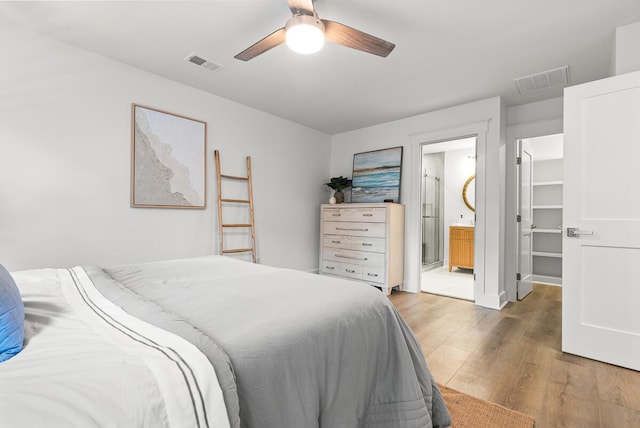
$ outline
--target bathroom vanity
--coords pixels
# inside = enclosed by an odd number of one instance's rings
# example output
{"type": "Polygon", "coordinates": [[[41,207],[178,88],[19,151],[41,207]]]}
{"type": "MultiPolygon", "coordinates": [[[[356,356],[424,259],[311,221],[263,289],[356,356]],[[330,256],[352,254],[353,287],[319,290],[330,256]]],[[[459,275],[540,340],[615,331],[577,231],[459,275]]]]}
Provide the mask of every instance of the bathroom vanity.
{"type": "Polygon", "coordinates": [[[449,273],[455,267],[470,269],[474,269],[474,226],[452,225],[449,232],[449,273]]]}

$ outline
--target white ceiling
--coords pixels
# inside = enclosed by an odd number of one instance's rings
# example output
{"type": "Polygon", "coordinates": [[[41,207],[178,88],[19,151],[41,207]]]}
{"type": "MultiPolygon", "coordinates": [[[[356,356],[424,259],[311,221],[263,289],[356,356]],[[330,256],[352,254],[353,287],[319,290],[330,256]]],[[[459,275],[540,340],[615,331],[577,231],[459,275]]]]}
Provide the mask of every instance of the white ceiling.
{"type": "Polygon", "coordinates": [[[293,53],[285,46],[280,46],[248,62],[236,61],[233,56],[283,25],[290,16],[286,0],[189,1],[145,1],[79,2],[0,2],[0,19],[25,26],[42,34],[330,134],[343,132],[468,102],[500,95],[510,106],[561,96],[562,89],[553,89],[524,96],[519,94],[513,82],[516,78],[568,65],[570,86],[610,75],[616,27],[640,20],[640,0],[317,0],[315,8],[321,18],[337,21],[395,43],[397,48],[385,59],[328,43],[321,52],[308,56],[293,53]],[[225,67],[213,73],[184,61],[185,56],[193,52],[225,67]]]}

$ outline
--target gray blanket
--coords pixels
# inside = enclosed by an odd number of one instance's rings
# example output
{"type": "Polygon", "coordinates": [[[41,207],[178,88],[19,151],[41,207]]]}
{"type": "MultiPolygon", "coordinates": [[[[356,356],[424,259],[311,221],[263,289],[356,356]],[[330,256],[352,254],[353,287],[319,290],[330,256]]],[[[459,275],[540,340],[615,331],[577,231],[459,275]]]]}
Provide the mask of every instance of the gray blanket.
{"type": "Polygon", "coordinates": [[[87,271],[101,293],[130,313],[150,323],[182,336],[200,348],[214,365],[225,396],[225,401],[232,426],[247,428],[366,427],[441,427],[450,425],[450,418],[439,391],[428,370],[420,346],[412,332],[385,296],[371,286],[290,270],[272,268],[215,256],[202,258],[121,266],[102,269],[88,267],[87,271]]]}

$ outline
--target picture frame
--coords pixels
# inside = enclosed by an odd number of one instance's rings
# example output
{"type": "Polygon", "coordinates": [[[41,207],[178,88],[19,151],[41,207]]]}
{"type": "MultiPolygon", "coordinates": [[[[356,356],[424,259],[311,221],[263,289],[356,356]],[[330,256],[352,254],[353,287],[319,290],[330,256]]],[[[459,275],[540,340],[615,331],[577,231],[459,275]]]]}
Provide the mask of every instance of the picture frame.
{"type": "Polygon", "coordinates": [[[132,120],[131,139],[131,206],[147,208],[171,208],[202,209],[206,208],[207,173],[206,169],[207,123],[193,118],[133,103],[131,109],[132,120]]]}
{"type": "Polygon", "coordinates": [[[352,178],[352,188],[351,203],[359,203],[400,202],[400,196],[402,164],[403,146],[389,148],[359,153],[354,154],[352,178]]]}

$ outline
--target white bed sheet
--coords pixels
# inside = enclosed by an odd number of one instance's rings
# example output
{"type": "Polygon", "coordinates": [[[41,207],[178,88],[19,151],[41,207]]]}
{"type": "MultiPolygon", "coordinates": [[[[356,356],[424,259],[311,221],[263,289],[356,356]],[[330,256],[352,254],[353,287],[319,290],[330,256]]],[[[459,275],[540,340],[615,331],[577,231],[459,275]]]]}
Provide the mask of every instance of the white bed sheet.
{"type": "Polygon", "coordinates": [[[46,269],[12,273],[21,292],[25,306],[25,348],[20,354],[0,365],[0,425],[10,427],[138,427],[169,428],[190,426],[199,427],[229,427],[228,418],[214,370],[204,355],[183,339],[131,317],[97,293],[81,267],[73,270],[46,269]]]}

